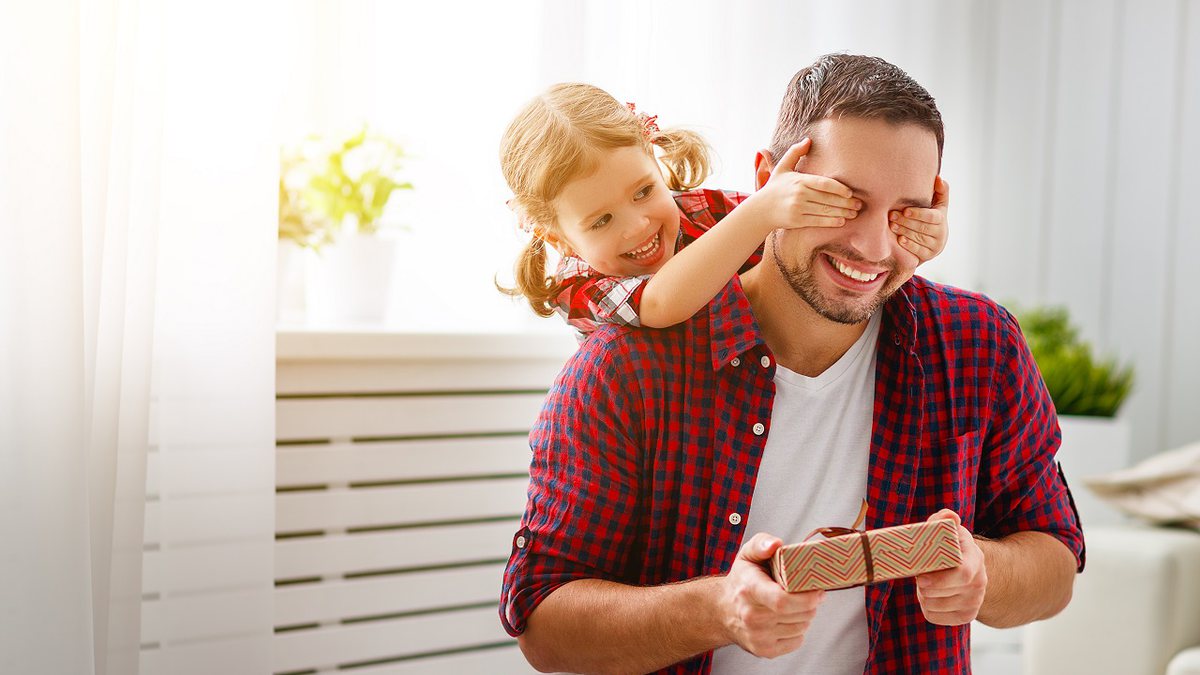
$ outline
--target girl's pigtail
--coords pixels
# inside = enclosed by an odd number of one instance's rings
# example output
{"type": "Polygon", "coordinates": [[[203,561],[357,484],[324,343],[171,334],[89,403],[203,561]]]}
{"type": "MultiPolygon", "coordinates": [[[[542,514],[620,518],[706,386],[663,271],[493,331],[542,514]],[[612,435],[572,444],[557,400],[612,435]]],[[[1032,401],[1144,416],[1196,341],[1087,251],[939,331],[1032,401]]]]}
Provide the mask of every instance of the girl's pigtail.
{"type": "Polygon", "coordinates": [[[553,315],[554,302],[558,289],[555,280],[546,277],[546,261],[545,240],[535,235],[520,253],[514,268],[515,287],[509,288],[496,283],[497,290],[514,297],[524,297],[534,312],[541,317],[548,317],[553,315]]]}
{"type": "Polygon", "coordinates": [[[711,167],[709,148],[698,133],[686,129],[673,128],[655,132],[649,140],[663,152],[658,159],[667,172],[666,181],[669,188],[675,191],[689,190],[698,187],[710,175],[711,167]]]}

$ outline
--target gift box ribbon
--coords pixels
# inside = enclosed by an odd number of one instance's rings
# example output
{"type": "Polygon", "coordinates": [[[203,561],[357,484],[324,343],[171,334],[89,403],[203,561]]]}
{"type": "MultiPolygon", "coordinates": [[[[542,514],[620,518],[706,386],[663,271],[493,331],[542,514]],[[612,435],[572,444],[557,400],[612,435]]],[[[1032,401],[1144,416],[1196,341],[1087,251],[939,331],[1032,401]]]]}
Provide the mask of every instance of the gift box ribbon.
{"type": "Polygon", "coordinates": [[[858,534],[863,551],[867,576],[866,585],[874,583],[874,567],[869,538],[863,525],[868,507],[867,499],[864,499],[858,515],[852,527],[832,527],[818,528],[809,533],[801,543],[806,542],[814,536],[819,534],[828,539],[834,537],[852,534],[858,534]]]}

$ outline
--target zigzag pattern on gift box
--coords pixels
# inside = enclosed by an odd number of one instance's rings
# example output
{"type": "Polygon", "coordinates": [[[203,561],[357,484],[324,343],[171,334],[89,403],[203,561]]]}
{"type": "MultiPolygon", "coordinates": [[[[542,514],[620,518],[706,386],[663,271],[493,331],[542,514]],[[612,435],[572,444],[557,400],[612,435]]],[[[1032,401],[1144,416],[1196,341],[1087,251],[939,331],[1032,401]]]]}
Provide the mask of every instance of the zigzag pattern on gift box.
{"type": "MultiPolygon", "coordinates": [[[[901,526],[868,532],[876,582],[957,566],[961,561],[956,529],[952,521],[938,521],[934,526],[901,526]]],[[[867,582],[865,562],[859,535],[853,534],[786,547],[778,552],[774,564],[776,573],[784,587],[793,592],[820,588],[833,590],[867,582]]]]}
{"type": "Polygon", "coordinates": [[[783,572],[782,578],[785,588],[793,592],[821,588],[832,589],[860,584],[866,581],[865,559],[858,534],[837,537],[827,540],[811,542],[783,549],[779,553],[780,562],[783,572]]]}

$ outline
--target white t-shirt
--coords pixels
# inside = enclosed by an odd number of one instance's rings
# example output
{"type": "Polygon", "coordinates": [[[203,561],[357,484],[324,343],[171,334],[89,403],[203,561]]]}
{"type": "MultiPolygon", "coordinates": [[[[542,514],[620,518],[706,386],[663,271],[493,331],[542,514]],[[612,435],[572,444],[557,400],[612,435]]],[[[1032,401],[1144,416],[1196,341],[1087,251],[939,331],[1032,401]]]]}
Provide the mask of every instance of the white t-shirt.
{"type": "MultiPolygon", "coordinates": [[[[796,543],[817,527],[852,526],[865,498],[873,414],[876,349],[881,313],[874,314],[860,339],[834,364],[817,377],[807,377],[778,366],[774,378],[776,388],[771,423],[744,531],[746,539],[761,531],[773,534],[787,543],[796,543]]],[[[714,651],[713,675],[807,673],[861,675],[865,666],[868,650],[864,587],[828,592],[806,634],[803,645],[795,652],[771,660],[755,657],[734,644],[714,651]]]]}

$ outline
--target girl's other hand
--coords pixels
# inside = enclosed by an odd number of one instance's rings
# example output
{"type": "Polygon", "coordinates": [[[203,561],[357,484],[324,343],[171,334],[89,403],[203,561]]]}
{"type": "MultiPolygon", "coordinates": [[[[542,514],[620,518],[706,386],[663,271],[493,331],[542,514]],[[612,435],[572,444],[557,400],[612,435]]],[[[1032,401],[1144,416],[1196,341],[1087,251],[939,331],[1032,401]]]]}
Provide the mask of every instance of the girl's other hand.
{"type": "Polygon", "coordinates": [[[921,263],[929,261],[944,250],[948,237],[948,227],[947,214],[949,202],[949,187],[947,182],[939,176],[935,181],[934,192],[934,200],[931,208],[908,207],[901,211],[890,211],[889,216],[892,231],[897,235],[900,246],[917,256],[921,263]]]}

